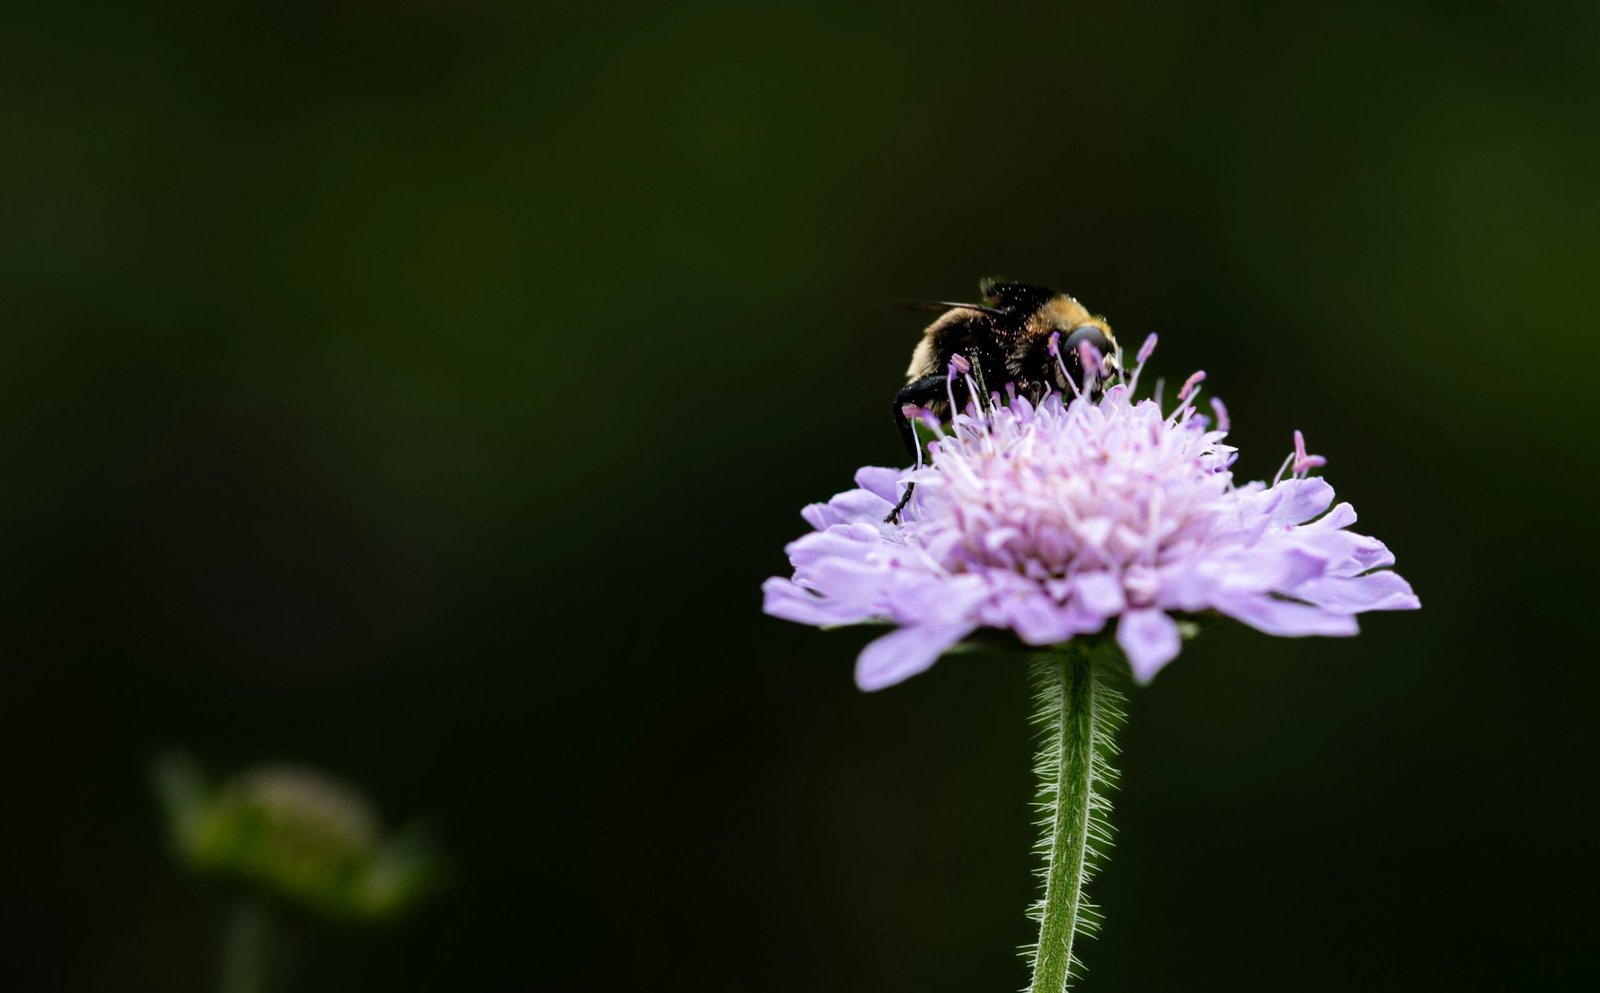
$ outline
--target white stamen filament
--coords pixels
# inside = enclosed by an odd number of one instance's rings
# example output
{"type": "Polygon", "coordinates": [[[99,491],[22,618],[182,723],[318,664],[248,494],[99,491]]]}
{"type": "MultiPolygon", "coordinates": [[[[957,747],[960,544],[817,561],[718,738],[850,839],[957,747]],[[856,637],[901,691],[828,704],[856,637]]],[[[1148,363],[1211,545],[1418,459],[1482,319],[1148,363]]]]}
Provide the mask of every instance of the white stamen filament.
{"type": "Polygon", "coordinates": [[[1295,454],[1291,452],[1285,459],[1274,477],[1271,485],[1276,486],[1281,480],[1283,476],[1295,459],[1295,454]]]}

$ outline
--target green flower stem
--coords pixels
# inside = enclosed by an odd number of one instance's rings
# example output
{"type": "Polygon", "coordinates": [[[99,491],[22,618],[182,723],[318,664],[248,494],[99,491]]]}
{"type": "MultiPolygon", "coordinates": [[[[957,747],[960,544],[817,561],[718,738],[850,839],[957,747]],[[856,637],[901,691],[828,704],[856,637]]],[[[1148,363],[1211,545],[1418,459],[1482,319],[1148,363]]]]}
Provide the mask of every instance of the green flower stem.
{"type": "Polygon", "coordinates": [[[220,993],[267,993],[279,979],[273,975],[277,952],[278,938],[271,913],[257,901],[247,897],[242,899],[231,909],[228,919],[224,945],[220,993]]]}
{"type": "Polygon", "coordinates": [[[1117,649],[1109,644],[1089,647],[1071,643],[1035,662],[1036,721],[1044,729],[1035,768],[1040,778],[1038,803],[1041,813],[1044,897],[1034,910],[1041,929],[1033,957],[1032,993],[1062,993],[1080,966],[1073,952],[1075,938],[1094,932],[1100,916],[1086,900],[1083,891],[1111,840],[1106,793],[1116,778],[1109,761],[1115,753],[1113,734],[1123,719],[1121,695],[1109,685],[1109,663],[1117,657],[1117,649]]]}

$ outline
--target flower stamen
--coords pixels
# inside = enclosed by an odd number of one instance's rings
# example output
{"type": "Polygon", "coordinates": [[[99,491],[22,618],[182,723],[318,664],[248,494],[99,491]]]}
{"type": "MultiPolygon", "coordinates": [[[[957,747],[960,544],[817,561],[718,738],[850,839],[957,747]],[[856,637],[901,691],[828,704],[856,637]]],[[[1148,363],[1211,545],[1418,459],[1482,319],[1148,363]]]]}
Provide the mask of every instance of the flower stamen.
{"type": "MultiPolygon", "coordinates": [[[[1059,331],[1052,333],[1047,343],[1047,348],[1051,356],[1055,358],[1063,382],[1072,388],[1074,396],[1079,396],[1083,395],[1064,363],[1060,350],[1060,341],[1061,335],[1059,331]]],[[[1049,387],[1046,383],[1047,396],[1049,387]]]]}
{"type": "Polygon", "coordinates": [[[1209,398],[1209,403],[1214,412],[1216,419],[1215,431],[1227,432],[1231,425],[1227,408],[1221,399],[1217,397],[1209,398]]]}
{"type": "MultiPolygon", "coordinates": [[[[908,421],[922,421],[922,415],[927,411],[915,404],[907,404],[902,406],[901,413],[908,421]]],[[[923,467],[923,446],[919,440],[915,447],[915,468],[919,470],[923,467]]]]}
{"type": "Polygon", "coordinates": [[[1293,472],[1295,478],[1306,478],[1312,468],[1319,468],[1326,465],[1327,461],[1325,457],[1307,453],[1302,432],[1296,428],[1294,435],[1295,446],[1293,472]]]}
{"type": "Polygon", "coordinates": [[[970,370],[970,362],[963,356],[959,354],[954,354],[949,363],[947,373],[947,396],[950,407],[950,414],[953,424],[961,410],[956,403],[953,390],[956,379],[970,370]]]}
{"type": "Polygon", "coordinates": [[[1156,347],[1158,336],[1153,333],[1147,336],[1136,355],[1135,367],[1130,385],[1130,391],[1136,391],[1140,375],[1144,366],[1156,347]]]}
{"type": "Polygon", "coordinates": [[[1274,487],[1277,486],[1294,461],[1295,457],[1294,453],[1290,453],[1285,459],[1274,476],[1270,486],[1274,487]]]}
{"type": "Polygon", "coordinates": [[[1103,370],[1101,356],[1098,350],[1087,340],[1083,340],[1078,343],[1077,348],[1080,364],[1084,376],[1083,395],[1092,395],[1092,387],[1098,380],[1103,370]]]}

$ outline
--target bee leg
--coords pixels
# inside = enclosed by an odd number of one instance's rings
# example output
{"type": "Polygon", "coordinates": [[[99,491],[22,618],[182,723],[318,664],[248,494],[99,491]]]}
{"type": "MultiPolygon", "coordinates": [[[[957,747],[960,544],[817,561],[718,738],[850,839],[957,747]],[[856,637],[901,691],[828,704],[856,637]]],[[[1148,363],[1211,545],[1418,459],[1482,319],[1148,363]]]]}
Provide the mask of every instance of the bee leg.
{"type": "Polygon", "coordinates": [[[884,520],[885,523],[898,524],[900,520],[899,514],[909,502],[914,492],[915,482],[909,482],[898,502],[884,520]]]}
{"type": "MultiPolygon", "coordinates": [[[[946,385],[946,377],[942,375],[929,375],[913,382],[897,393],[893,413],[903,442],[914,461],[918,456],[919,444],[914,427],[904,410],[906,406],[927,406],[943,398],[946,385]]],[[[900,513],[908,503],[914,489],[915,483],[908,483],[906,488],[898,503],[885,519],[885,523],[898,523],[900,513]]]]}
{"type": "Polygon", "coordinates": [[[897,393],[894,403],[893,412],[900,435],[909,456],[915,461],[920,446],[913,426],[905,411],[906,406],[928,407],[946,399],[946,375],[937,374],[926,376],[911,383],[897,393]]]}

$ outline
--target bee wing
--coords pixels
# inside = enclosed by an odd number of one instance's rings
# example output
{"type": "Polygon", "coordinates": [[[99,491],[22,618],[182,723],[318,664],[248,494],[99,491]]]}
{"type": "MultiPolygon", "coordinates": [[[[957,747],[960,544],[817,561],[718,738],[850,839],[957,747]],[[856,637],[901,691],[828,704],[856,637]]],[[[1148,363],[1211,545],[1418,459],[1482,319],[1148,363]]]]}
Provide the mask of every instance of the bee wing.
{"type": "Polygon", "coordinates": [[[892,309],[934,312],[943,312],[955,309],[963,309],[976,311],[994,316],[1001,316],[1002,312],[993,308],[978,304],[935,301],[887,301],[882,306],[892,309]]]}

